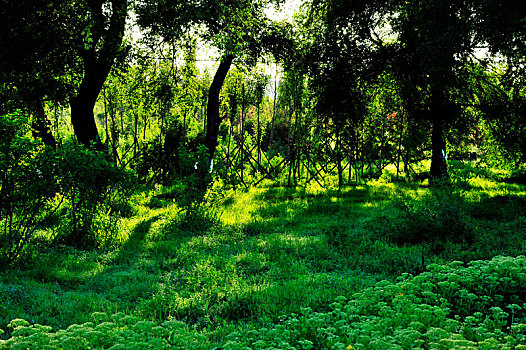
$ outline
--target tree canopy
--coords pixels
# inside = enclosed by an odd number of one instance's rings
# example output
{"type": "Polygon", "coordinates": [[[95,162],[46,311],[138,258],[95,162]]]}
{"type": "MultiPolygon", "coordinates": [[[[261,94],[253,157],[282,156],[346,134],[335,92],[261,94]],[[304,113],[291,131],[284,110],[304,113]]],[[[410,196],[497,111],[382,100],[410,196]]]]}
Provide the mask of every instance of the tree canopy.
{"type": "MultiPolygon", "coordinates": [[[[269,136],[259,131],[256,142],[260,164],[262,139],[273,139],[278,125],[287,126],[287,162],[301,163],[296,143],[308,136],[315,138],[326,129],[332,141],[320,148],[336,156],[341,180],[343,169],[368,159],[377,166],[384,163],[432,156],[431,175],[438,178],[447,176],[447,154],[458,152],[467,142],[482,155],[481,144],[468,141],[474,129],[489,128],[488,147],[496,147],[520,160],[524,152],[523,131],[525,6],[522,1],[464,0],[414,1],[343,1],[321,0],[304,1],[292,22],[277,22],[268,17],[268,8],[284,5],[281,0],[203,0],[181,1],[155,0],[92,0],[57,2],[52,0],[7,2],[3,7],[1,67],[2,114],[22,109],[33,115],[33,127],[42,139],[51,137],[49,109],[70,104],[71,125],[77,140],[86,146],[94,142],[101,151],[111,141],[113,157],[120,158],[117,148],[119,133],[108,126],[120,113],[122,134],[126,133],[124,118],[127,111],[122,101],[109,100],[113,95],[104,95],[110,79],[126,74],[145,62],[141,55],[160,55],[165,62],[150,60],[151,74],[157,75],[160,66],[171,80],[162,82],[150,98],[134,100],[133,106],[155,106],[154,100],[161,102],[160,134],[164,133],[166,116],[183,114],[183,128],[189,127],[187,105],[197,115],[205,115],[199,137],[210,162],[224,139],[220,130],[228,114],[231,128],[237,122],[231,111],[245,117],[232,94],[222,89],[233,64],[248,72],[263,60],[276,62],[283,71],[280,90],[274,85],[275,97],[270,91],[269,81],[261,82],[257,101],[241,100],[259,108],[266,103],[271,110],[269,136]],[[180,76],[176,62],[188,40],[207,43],[218,50],[216,73],[208,79],[208,91],[205,95],[187,94],[181,97],[180,76]],[[398,141],[375,129],[374,125],[391,125],[379,115],[399,116],[398,141]],[[133,47],[124,42],[127,20],[134,31],[142,30],[145,38],[133,47]],[[364,159],[344,165],[344,159],[364,159]],[[101,141],[100,128],[104,130],[107,139],[101,141]],[[187,102],[188,96],[202,101],[187,102]],[[165,54],[172,56],[168,67],[165,54]],[[365,155],[365,143],[372,153],[365,155]],[[113,64],[121,61],[118,70],[113,64]]],[[[133,149],[139,154],[139,125],[144,121],[143,131],[148,129],[155,118],[134,114],[133,149]]]]}

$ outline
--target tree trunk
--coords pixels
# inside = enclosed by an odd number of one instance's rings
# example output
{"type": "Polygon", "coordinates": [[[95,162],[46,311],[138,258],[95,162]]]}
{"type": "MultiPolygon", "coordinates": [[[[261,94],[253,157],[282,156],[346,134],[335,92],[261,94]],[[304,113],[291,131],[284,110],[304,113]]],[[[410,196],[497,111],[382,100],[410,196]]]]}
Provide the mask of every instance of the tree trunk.
{"type": "Polygon", "coordinates": [[[75,135],[80,143],[88,147],[93,143],[98,151],[103,149],[96,125],[93,111],[97,98],[110,71],[116,56],[121,49],[127,14],[127,0],[109,0],[112,6],[112,13],[109,19],[105,16],[103,6],[106,1],[87,1],[93,19],[92,26],[92,43],[82,54],[84,66],[84,75],[78,91],[77,95],[70,100],[71,114],[71,120],[75,135]]]}
{"type": "Polygon", "coordinates": [[[443,130],[443,120],[433,120],[432,141],[432,154],[431,163],[430,176],[435,179],[447,178],[448,174],[447,170],[446,153],[446,146],[444,141],[443,130]]]}
{"type": "Polygon", "coordinates": [[[86,54],[84,61],[84,77],[79,88],[77,96],[71,99],[70,103],[71,109],[71,120],[76,137],[79,142],[88,148],[93,142],[96,150],[102,150],[102,144],[98,132],[93,111],[97,98],[108,75],[111,68],[110,65],[99,64],[96,60],[94,50],[86,54]]]}
{"type": "Polygon", "coordinates": [[[34,112],[34,116],[32,126],[34,131],[33,132],[34,136],[40,138],[45,145],[50,148],[56,149],[56,141],[52,133],[50,128],[50,124],[45,112],[43,104],[38,104],[35,108],[34,112]]]}
{"type": "Polygon", "coordinates": [[[231,66],[234,56],[232,55],[228,55],[222,59],[214,77],[213,81],[209,89],[207,107],[207,113],[206,132],[204,141],[204,145],[207,149],[208,165],[211,163],[217,147],[219,127],[222,120],[219,113],[220,103],[219,96],[220,98],[220,92],[227,74],[231,66]]]}

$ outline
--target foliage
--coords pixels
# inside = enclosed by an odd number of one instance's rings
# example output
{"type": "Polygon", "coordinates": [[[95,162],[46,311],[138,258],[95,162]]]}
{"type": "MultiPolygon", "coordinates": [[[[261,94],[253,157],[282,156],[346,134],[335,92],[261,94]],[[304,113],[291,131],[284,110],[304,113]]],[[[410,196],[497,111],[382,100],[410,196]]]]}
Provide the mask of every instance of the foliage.
{"type": "Polygon", "coordinates": [[[177,3],[167,2],[163,0],[143,0],[136,3],[139,25],[148,30],[149,34],[157,35],[169,40],[178,39],[193,26],[205,26],[208,30],[199,32],[203,39],[214,44],[220,51],[222,55],[241,55],[250,51],[249,56],[257,57],[263,46],[258,42],[265,31],[265,17],[263,13],[264,6],[272,2],[278,3],[282,1],[264,1],[240,0],[218,1],[198,1],[177,3]]]}
{"type": "Polygon", "coordinates": [[[2,266],[7,266],[19,258],[30,243],[35,232],[39,226],[52,216],[62,203],[63,196],[59,194],[55,176],[57,159],[56,155],[50,150],[46,150],[42,144],[31,136],[27,120],[21,115],[16,113],[0,116],[0,132],[2,136],[0,144],[0,261],[2,266]]]}
{"type": "Polygon", "coordinates": [[[520,62],[524,57],[526,50],[524,43],[525,34],[524,27],[524,18],[526,18],[526,6],[522,1],[512,0],[508,0],[502,3],[495,0],[486,0],[474,3],[478,13],[476,24],[479,35],[487,41],[491,51],[501,53],[513,67],[516,65],[520,66],[520,62]]]}
{"type": "Polygon", "coordinates": [[[105,313],[97,312],[91,315],[92,321],[81,324],[74,324],[65,329],[54,332],[51,327],[37,324],[33,325],[22,319],[15,319],[7,326],[13,329],[11,338],[7,340],[0,340],[0,349],[28,349],[45,347],[51,349],[141,349],[145,348],[154,349],[164,349],[168,348],[181,349],[207,349],[204,338],[190,331],[184,323],[176,321],[167,321],[160,323],[147,321],[120,313],[109,315],[105,313]]]}
{"type": "Polygon", "coordinates": [[[414,277],[405,273],[395,282],[382,281],[348,298],[340,296],[331,304],[331,312],[315,312],[309,308],[303,309],[301,313],[283,317],[281,322],[272,327],[232,333],[224,345],[225,349],[407,349],[415,348],[444,349],[450,348],[467,349],[521,348],[526,345],[526,326],[523,322],[525,305],[519,305],[524,297],[521,287],[526,284],[525,266],[525,256],[515,258],[497,257],[489,261],[474,261],[466,266],[459,262],[453,262],[448,265],[429,265],[429,271],[414,277]]]}
{"type": "Polygon", "coordinates": [[[485,139],[484,148],[486,152],[485,158],[489,164],[495,166],[515,168],[524,163],[526,159],[526,141],[524,137],[526,126],[526,120],[524,116],[526,111],[526,99],[524,88],[519,84],[509,82],[504,74],[499,74],[496,72],[493,76],[489,77],[486,86],[482,86],[478,94],[482,105],[481,110],[484,120],[484,125],[488,132],[485,139]]]}
{"type": "Polygon", "coordinates": [[[78,57],[76,53],[78,43],[77,39],[81,37],[82,25],[83,18],[74,2],[49,0],[26,1],[4,2],[1,11],[2,21],[0,31],[0,46],[3,48],[0,53],[0,94],[1,98],[0,107],[0,113],[13,112],[17,109],[24,108],[34,109],[45,100],[57,102],[64,102],[74,89],[79,73],[78,57]]]}

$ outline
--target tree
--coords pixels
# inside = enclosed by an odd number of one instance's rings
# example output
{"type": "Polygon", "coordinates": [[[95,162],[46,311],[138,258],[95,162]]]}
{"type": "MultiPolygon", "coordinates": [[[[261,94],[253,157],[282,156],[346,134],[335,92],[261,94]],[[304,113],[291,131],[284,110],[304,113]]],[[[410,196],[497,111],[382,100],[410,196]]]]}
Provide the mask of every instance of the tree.
{"type": "MultiPolygon", "coordinates": [[[[523,20],[526,15],[526,2],[514,0],[497,1],[493,0],[474,1],[470,0],[442,0],[438,1],[422,1],[400,2],[398,7],[400,15],[394,23],[395,28],[399,34],[400,48],[396,57],[395,68],[403,87],[403,95],[407,109],[418,119],[431,122],[432,128],[431,144],[432,154],[430,174],[433,178],[447,177],[446,150],[446,133],[450,125],[461,118],[462,110],[461,105],[466,103],[465,97],[476,98],[483,113],[490,117],[492,123],[508,125],[497,136],[509,135],[510,130],[521,131],[520,120],[516,117],[522,114],[524,102],[516,93],[521,89],[519,85],[521,73],[514,74],[523,70],[526,34],[523,20]],[[509,92],[516,97],[506,98],[507,102],[503,105],[501,93],[498,104],[492,96],[493,101],[489,101],[486,94],[480,88],[482,82],[472,83],[478,79],[487,79],[482,75],[478,75],[471,69],[477,53],[482,48],[488,49],[490,54],[499,54],[504,57],[511,73],[508,82],[501,80],[503,84],[497,90],[509,92]]],[[[483,65],[488,67],[486,60],[483,65]]]]}
{"type": "Polygon", "coordinates": [[[432,154],[430,174],[432,178],[443,178],[447,176],[445,131],[449,122],[460,116],[460,107],[454,103],[453,92],[463,87],[463,70],[468,57],[473,53],[477,43],[474,36],[472,19],[474,15],[473,9],[469,1],[449,0],[428,1],[418,0],[399,4],[399,16],[394,25],[399,35],[399,50],[395,60],[395,69],[402,84],[402,93],[408,112],[421,121],[429,120],[432,125],[432,154]]]}
{"type": "Polygon", "coordinates": [[[220,62],[208,91],[206,130],[203,144],[206,148],[208,161],[201,164],[200,173],[203,177],[208,171],[208,167],[215,153],[218,143],[219,127],[223,119],[219,112],[220,103],[219,96],[226,77],[235,58],[239,58],[254,61],[265,48],[265,43],[269,43],[267,32],[268,27],[263,11],[269,0],[230,0],[226,1],[212,0],[197,0],[186,2],[176,2],[164,0],[144,0],[138,3],[137,10],[139,18],[139,24],[155,36],[160,36],[169,41],[180,38],[183,33],[191,28],[204,27],[205,29],[199,32],[201,38],[217,47],[221,53],[220,62]]]}
{"type": "Polygon", "coordinates": [[[85,146],[89,146],[93,142],[98,150],[103,149],[98,132],[93,112],[94,107],[98,96],[117,56],[124,52],[123,40],[127,15],[128,0],[86,0],[81,5],[87,14],[87,24],[85,28],[84,46],[79,53],[83,61],[83,77],[76,95],[70,99],[72,125],[78,141],[85,146]]]}
{"type": "Polygon", "coordinates": [[[4,111],[23,107],[28,109],[37,116],[35,124],[38,133],[42,134],[45,139],[50,137],[43,105],[44,101],[63,102],[69,98],[71,107],[71,119],[78,142],[88,146],[93,142],[97,143],[97,148],[102,149],[93,114],[93,110],[96,100],[115,59],[123,50],[122,42],[127,14],[127,0],[92,0],[74,1],[40,0],[33,1],[22,0],[20,1],[7,1],[1,6],[4,13],[1,26],[0,43],[3,49],[0,55],[0,75],[2,83],[1,92],[5,101],[2,106],[4,111]]]}
{"type": "Polygon", "coordinates": [[[77,38],[81,37],[81,27],[78,21],[80,15],[74,3],[55,0],[22,0],[18,1],[1,1],[0,6],[0,48],[0,112],[0,116],[19,109],[27,111],[34,116],[32,124],[34,132],[49,146],[53,146],[55,142],[50,130],[44,107],[46,102],[63,103],[73,91],[76,79],[79,73],[79,69],[75,43],[77,38]]]}

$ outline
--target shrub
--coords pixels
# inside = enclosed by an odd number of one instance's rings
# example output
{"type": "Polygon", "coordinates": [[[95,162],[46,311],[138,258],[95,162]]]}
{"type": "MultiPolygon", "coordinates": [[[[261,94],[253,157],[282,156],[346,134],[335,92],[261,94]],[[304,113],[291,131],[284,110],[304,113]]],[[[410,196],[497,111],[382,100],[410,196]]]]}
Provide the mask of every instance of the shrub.
{"type": "Polygon", "coordinates": [[[244,332],[235,332],[229,335],[223,350],[246,349],[410,349],[414,348],[437,349],[518,349],[526,346],[526,324],[523,319],[526,314],[526,304],[519,305],[526,296],[526,257],[497,257],[489,261],[474,261],[464,267],[460,261],[445,265],[429,265],[429,271],[414,277],[408,274],[402,275],[395,283],[384,281],[353,295],[350,299],[338,297],[332,305],[332,312],[315,312],[307,308],[298,315],[293,314],[282,318],[281,322],[269,328],[251,329],[244,332]]]}
{"type": "Polygon", "coordinates": [[[27,247],[39,225],[44,222],[56,211],[62,202],[60,196],[56,196],[56,185],[54,175],[55,154],[50,150],[46,150],[43,144],[33,139],[27,119],[19,114],[11,114],[0,117],[0,180],[0,266],[6,266],[16,261],[27,247]]]}
{"type": "Polygon", "coordinates": [[[74,324],[63,330],[53,331],[52,327],[37,324],[33,325],[22,319],[15,319],[7,326],[13,329],[11,337],[4,341],[0,340],[0,349],[106,349],[118,350],[137,349],[164,349],[168,348],[197,350],[202,349],[208,349],[205,338],[191,331],[186,324],[176,321],[167,321],[160,324],[150,321],[141,320],[137,317],[127,316],[122,313],[118,313],[110,316],[104,313],[92,313],[93,322],[87,322],[83,324],[74,324]]]}
{"type": "Polygon", "coordinates": [[[470,224],[466,212],[466,207],[461,197],[451,192],[450,187],[445,186],[435,188],[433,195],[427,195],[419,200],[409,200],[401,199],[393,203],[395,217],[388,220],[385,226],[387,230],[386,234],[389,239],[399,244],[404,244],[431,243],[435,248],[440,247],[442,243],[449,241],[458,242],[471,242],[473,239],[473,229],[470,224]]]}
{"type": "Polygon", "coordinates": [[[159,183],[166,185],[170,184],[174,179],[183,178],[194,173],[195,156],[194,153],[198,153],[199,146],[201,142],[202,135],[197,135],[190,137],[186,135],[187,131],[181,122],[175,120],[162,132],[160,136],[142,148],[134,166],[142,182],[159,183]]]}
{"type": "Polygon", "coordinates": [[[79,247],[94,247],[110,243],[117,229],[117,220],[126,206],[127,198],[135,184],[135,177],[132,173],[117,166],[109,160],[105,154],[91,150],[75,144],[67,144],[58,151],[56,174],[60,190],[67,199],[67,214],[61,221],[62,226],[57,239],[71,245],[79,247]]]}

